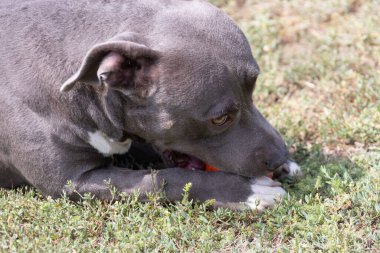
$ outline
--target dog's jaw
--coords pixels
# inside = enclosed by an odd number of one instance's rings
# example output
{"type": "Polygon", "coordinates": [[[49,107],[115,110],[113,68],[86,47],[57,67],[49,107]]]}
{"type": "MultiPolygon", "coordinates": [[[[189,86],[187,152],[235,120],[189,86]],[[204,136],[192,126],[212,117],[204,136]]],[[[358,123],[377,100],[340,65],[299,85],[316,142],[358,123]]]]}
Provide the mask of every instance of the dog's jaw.
{"type": "Polygon", "coordinates": [[[252,180],[251,187],[252,193],[247,199],[244,203],[252,210],[262,211],[268,208],[273,208],[277,201],[280,201],[286,194],[285,190],[281,187],[281,183],[274,181],[268,177],[261,177],[252,180]]]}

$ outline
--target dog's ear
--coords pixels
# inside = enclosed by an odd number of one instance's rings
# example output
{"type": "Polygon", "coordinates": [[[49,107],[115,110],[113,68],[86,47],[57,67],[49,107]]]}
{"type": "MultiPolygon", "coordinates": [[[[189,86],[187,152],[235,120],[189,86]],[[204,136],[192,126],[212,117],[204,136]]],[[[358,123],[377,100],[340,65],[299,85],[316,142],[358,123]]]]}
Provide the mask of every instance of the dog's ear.
{"type": "Polygon", "coordinates": [[[158,52],[151,49],[144,45],[128,41],[111,41],[94,46],[86,55],[78,71],[72,76],[61,86],[60,91],[64,92],[72,89],[76,84],[81,83],[91,85],[95,87],[107,87],[112,89],[125,90],[134,90],[138,89],[140,92],[150,84],[153,73],[152,67],[157,63],[159,56],[158,52]]]}

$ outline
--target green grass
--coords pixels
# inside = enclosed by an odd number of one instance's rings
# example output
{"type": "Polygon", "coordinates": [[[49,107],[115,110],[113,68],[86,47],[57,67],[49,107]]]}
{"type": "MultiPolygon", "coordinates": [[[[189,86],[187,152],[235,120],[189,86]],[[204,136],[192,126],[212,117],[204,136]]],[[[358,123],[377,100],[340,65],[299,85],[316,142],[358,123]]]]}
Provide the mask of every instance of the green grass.
{"type": "Polygon", "coordinates": [[[214,0],[215,4],[221,7],[233,17],[246,34],[262,71],[254,97],[255,102],[267,117],[281,132],[289,143],[293,155],[303,168],[306,176],[301,180],[284,185],[289,194],[283,202],[274,209],[261,214],[249,211],[237,212],[226,210],[207,211],[207,204],[193,204],[185,199],[175,205],[166,205],[153,196],[150,203],[137,203],[134,198],[125,198],[124,202],[106,203],[92,199],[88,196],[80,203],[74,203],[64,199],[54,200],[41,197],[40,193],[32,189],[12,190],[0,190],[0,250],[17,252],[34,251],[74,252],[99,251],[128,251],[187,252],[230,251],[241,252],[252,251],[307,252],[311,251],[350,252],[380,252],[380,30],[380,2],[375,0],[360,1],[338,0],[325,1],[301,0],[236,1],[214,0]]]}

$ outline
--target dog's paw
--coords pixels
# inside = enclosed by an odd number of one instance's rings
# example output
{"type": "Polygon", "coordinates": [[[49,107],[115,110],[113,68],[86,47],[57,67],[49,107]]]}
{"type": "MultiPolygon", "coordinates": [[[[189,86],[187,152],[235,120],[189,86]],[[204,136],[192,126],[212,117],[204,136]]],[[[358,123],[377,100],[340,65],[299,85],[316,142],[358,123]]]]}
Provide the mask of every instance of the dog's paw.
{"type": "Polygon", "coordinates": [[[281,183],[274,181],[268,177],[261,177],[256,179],[252,180],[251,187],[252,193],[244,203],[248,206],[253,210],[263,211],[267,208],[271,208],[275,205],[277,201],[281,200],[286,194],[285,190],[281,187],[281,183]]]}

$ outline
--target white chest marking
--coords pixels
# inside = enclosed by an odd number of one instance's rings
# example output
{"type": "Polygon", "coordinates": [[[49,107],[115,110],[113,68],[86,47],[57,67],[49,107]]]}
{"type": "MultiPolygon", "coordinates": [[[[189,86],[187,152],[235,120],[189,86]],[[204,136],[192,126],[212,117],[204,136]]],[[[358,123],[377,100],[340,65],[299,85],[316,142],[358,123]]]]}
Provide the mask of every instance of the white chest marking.
{"type": "Polygon", "coordinates": [[[96,149],[101,153],[106,156],[110,156],[114,154],[123,154],[129,151],[132,141],[131,139],[127,139],[126,141],[122,142],[118,142],[108,137],[107,135],[100,131],[93,132],[95,133],[88,132],[89,138],[89,139],[88,143],[96,149]]]}

